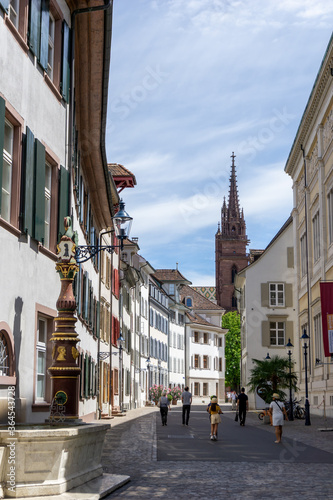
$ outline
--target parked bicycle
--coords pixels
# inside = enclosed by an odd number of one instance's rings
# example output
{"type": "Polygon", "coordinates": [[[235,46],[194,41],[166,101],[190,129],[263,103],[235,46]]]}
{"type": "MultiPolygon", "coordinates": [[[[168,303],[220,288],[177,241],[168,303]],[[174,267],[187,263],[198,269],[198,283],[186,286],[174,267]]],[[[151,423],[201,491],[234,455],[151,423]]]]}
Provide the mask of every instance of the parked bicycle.
{"type": "MultiPolygon", "coordinates": [[[[293,405],[293,414],[294,418],[299,419],[304,419],[305,417],[305,409],[299,405],[300,401],[298,401],[295,399],[294,398],[293,405]]],[[[290,405],[289,401],[286,402],[285,403],[284,402],[287,413],[289,414],[290,409],[290,405]]]]}

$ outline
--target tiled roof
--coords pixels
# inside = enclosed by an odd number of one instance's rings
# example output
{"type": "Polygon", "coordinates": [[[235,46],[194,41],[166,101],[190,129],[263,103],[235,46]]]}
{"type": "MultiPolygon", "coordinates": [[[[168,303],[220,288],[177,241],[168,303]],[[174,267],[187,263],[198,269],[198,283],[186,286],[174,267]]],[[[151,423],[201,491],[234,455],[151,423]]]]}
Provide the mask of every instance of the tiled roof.
{"type": "Polygon", "coordinates": [[[193,302],[193,308],[201,310],[218,310],[222,311],[224,309],[205,297],[194,289],[194,288],[187,285],[181,286],[181,299],[184,303],[186,297],[191,297],[193,302]]]}
{"type": "Polygon", "coordinates": [[[206,286],[202,287],[203,286],[199,287],[192,287],[193,289],[208,299],[216,303],[216,287],[210,287],[206,286]]]}
{"type": "Polygon", "coordinates": [[[192,312],[187,312],[185,313],[188,318],[192,324],[193,323],[200,324],[206,326],[216,326],[204,319],[199,315],[191,311],[192,312]]]}
{"type": "Polygon", "coordinates": [[[154,275],[157,279],[163,282],[167,281],[168,282],[182,282],[187,284],[191,284],[191,282],[186,279],[179,271],[178,269],[157,269],[154,275]]]}
{"type": "Polygon", "coordinates": [[[108,167],[113,177],[121,176],[122,177],[127,177],[125,176],[132,177],[134,180],[136,185],[136,182],[134,174],[122,165],[120,164],[114,163],[110,163],[109,162],[108,167]]]}

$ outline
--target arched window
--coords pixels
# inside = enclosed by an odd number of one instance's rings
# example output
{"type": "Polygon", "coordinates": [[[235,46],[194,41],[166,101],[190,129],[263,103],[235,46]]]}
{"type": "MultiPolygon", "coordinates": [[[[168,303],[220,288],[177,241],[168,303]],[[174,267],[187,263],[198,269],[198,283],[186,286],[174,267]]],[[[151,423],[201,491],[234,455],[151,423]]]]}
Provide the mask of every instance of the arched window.
{"type": "Polygon", "coordinates": [[[231,274],[231,278],[233,284],[235,282],[235,278],[237,274],[237,269],[235,265],[232,267],[231,274]]]}
{"type": "Polygon", "coordinates": [[[185,303],[186,306],[188,307],[192,307],[192,299],[191,297],[187,297],[185,303]]]}
{"type": "Polygon", "coordinates": [[[12,334],[8,324],[4,322],[0,322],[0,376],[1,384],[15,385],[16,383],[15,369],[14,348],[14,342],[12,334]]]}

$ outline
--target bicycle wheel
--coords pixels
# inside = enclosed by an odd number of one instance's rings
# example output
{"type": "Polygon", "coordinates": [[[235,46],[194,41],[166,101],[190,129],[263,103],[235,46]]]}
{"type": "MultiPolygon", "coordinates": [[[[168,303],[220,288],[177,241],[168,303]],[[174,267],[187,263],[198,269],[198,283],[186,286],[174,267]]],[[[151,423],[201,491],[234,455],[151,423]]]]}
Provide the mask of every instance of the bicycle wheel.
{"type": "Polygon", "coordinates": [[[298,418],[301,419],[305,419],[305,410],[302,408],[298,408],[298,416],[299,414],[298,418]]]}
{"type": "Polygon", "coordinates": [[[258,416],[259,420],[263,420],[264,416],[264,413],[262,412],[258,414],[258,416]]]}

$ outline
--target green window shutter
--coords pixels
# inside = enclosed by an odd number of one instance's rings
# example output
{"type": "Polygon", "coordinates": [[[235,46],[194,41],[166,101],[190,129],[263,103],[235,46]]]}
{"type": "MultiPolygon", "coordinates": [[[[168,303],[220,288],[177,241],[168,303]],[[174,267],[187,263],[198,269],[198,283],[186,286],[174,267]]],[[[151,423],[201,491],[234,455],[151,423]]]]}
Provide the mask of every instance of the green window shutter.
{"type": "Polygon", "coordinates": [[[86,353],[84,363],[85,367],[84,374],[84,397],[87,398],[89,397],[89,359],[87,354],[86,353]]]}
{"type": "Polygon", "coordinates": [[[41,7],[41,30],[40,47],[39,62],[44,69],[47,70],[48,60],[48,50],[49,28],[49,17],[50,19],[49,10],[49,0],[42,0],[41,7]]]}
{"type": "Polygon", "coordinates": [[[70,31],[68,25],[64,20],[63,25],[63,33],[62,56],[62,69],[61,84],[61,88],[62,96],[66,102],[69,102],[69,97],[70,75],[70,31]]]}
{"type": "Polygon", "coordinates": [[[269,347],[270,345],[270,325],[268,321],[262,321],[262,346],[269,347]]]}
{"type": "Polygon", "coordinates": [[[262,283],[261,286],[261,306],[264,307],[269,307],[269,284],[267,283],[262,283]]]}
{"type": "Polygon", "coordinates": [[[286,283],[285,286],[285,306],[288,307],[292,307],[293,305],[292,285],[293,284],[287,283],[286,283]]]}
{"type": "Polygon", "coordinates": [[[4,8],[2,9],[5,10],[8,14],[9,4],[10,0],[0,0],[0,7],[4,8]]]}
{"type": "Polygon", "coordinates": [[[26,128],[25,145],[24,186],[24,197],[23,220],[23,231],[27,233],[31,236],[33,236],[33,217],[34,189],[34,179],[35,157],[35,152],[34,135],[28,127],[26,128]]]}
{"type": "Polygon", "coordinates": [[[44,238],[45,214],[45,148],[39,140],[35,140],[35,192],[34,215],[34,233],[33,237],[38,241],[43,242],[44,238]]]}
{"type": "Polygon", "coordinates": [[[4,99],[0,97],[0,215],[1,213],[1,209],[2,187],[2,181],[3,161],[3,155],[4,141],[5,119],[5,103],[4,99]]]}
{"type": "Polygon", "coordinates": [[[60,165],[59,180],[59,195],[58,200],[59,198],[58,209],[58,236],[63,235],[65,231],[64,226],[64,218],[70,215],[69,206],[69,179],[70,181],[69,171],[64,167],[60,165]]]}
{"type": "Polygon", "coordinates": [[[29,47],[35,56],[37,56],[38,60],[40,59],[40,50],[41,28],[41,10],[42,0],[30,0],[29,13],[29,22],[28,39],[29,47]]]}

